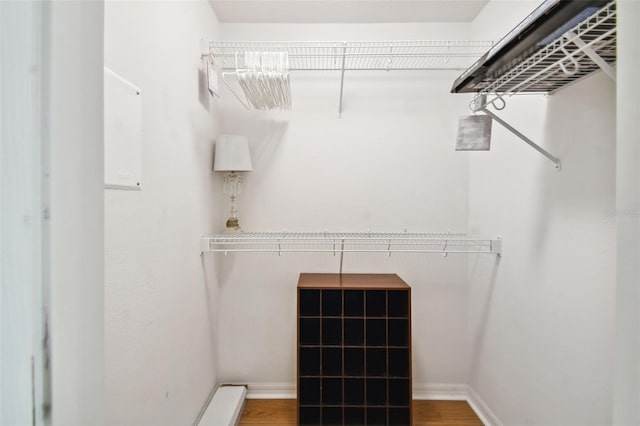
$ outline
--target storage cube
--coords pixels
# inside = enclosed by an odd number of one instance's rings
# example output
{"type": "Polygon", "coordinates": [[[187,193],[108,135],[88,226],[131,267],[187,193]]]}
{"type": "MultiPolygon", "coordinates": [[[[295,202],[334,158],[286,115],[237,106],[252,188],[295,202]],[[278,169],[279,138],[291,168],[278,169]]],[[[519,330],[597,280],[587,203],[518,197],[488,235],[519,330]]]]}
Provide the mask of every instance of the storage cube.
{"type": "Polygon", "coordinates": [[[301,274],[298,284],[298,372],[298,419],[300,425],[400,425],[407,426],[411,424],[411,382],[410,287],[395,274],[301,274]]]}

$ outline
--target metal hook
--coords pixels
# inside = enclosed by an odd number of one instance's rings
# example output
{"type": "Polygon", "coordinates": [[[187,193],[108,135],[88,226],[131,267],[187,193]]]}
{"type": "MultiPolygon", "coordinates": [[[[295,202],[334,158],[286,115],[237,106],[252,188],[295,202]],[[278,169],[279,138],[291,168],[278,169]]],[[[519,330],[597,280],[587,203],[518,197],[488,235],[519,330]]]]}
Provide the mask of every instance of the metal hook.
{"type": "Polygon", "coordinates": [[[495,109],[499,111],[503,110],[506,106],[506,102],[501,95],[496,94],[490,101],[484,103],[484,107],[483,105],[480,109],[481,110],[485,108],[489,105],[492,105],[495,109]]]}
{"type": "Polygon", "coordinates": [[[561,49],[573,66],[573,69],[568,69],[562,59],[558,63],[559,66],[564,73],[569,76],[576,74],[580,70],[580,66],[576,59],[572,55],[572,54],[567,51],[564,44],[564,38],[563,40],[561,49]]]}
{"type": "Polygon", "coordinates": [[[503,96],[495,96],[497,97],[490,102],[496,110],[500,111],[504,109],[506,106],[506,101],[501,97],[503,96]],[[495,103],[499,101],[501,102],[501,106],[499,108],[495,103]]]}
{"type": "Polygon", "coordinates": [[[469,104],[469,108],[474,114],[486,108],[487,106],[492,105],[497,111],[503,110],[506,106],[506,102],[503,98],[503,95],[496,94],[490,101],[487,101],[487,93],[480,92],[471,100],[469,104]],[[500,102],[499,105],[495,103],[500,102]]]}
{"type": "Polygon", "coordinates": [[[469,110],[473,112],[474,114],[482,108],[476,109],[474,108],[475,102],[475,98],[471,100],[468,105],[469,110]]]}

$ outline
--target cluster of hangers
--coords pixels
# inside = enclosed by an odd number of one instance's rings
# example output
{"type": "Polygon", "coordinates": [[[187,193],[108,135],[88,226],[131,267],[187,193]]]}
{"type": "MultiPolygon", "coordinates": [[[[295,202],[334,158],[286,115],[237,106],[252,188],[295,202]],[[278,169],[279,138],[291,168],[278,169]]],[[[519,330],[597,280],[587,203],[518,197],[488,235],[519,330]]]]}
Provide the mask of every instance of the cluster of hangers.
{"type": "Polygon", "coordinates": [[[244,55],[244,68],[238,66],[238,53],[236,53],[236,73],[223,73],[223,81],[236,97],[247,109],[266,110],[280,109],[291,110],[291,94],[289,76],[289,58],[287,52],[258,52],[246,51],[244,55]],[[235,75],[239,85],[243,92],[247,102],[243,101],[239,95],[231,88],[224,78],[228,75],[235,75]]]}

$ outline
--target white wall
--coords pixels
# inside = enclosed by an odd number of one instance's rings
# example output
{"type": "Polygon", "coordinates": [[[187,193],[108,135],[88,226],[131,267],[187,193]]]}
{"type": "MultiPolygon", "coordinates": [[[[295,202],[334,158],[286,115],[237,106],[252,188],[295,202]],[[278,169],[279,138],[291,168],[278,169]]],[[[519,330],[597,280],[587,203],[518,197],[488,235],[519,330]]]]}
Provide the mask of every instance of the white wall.
{"type": "MultiPolygon", "coordinates": [[[[453,151],[458,115],[466,114],[468,98],[448,94],[449,88],[459,71],[434,71],[430,72],[346,73],[343,118],[338,120],[339,73],[291,73],[293,108],[292,112],[246,112],[226,90],[222,95],[223,132],[248,135],[255,169],[246,175],[245,191],[239,199],[240,224],[248,231],[367,231],[467,231],[467,159],[453,151]]],[[[239,254],[219,257],[221,294],[220,381],[259,384],[249,389],[288,390],[293,396],[295,379],[296,285],[299,272],[338,272],[339,258],[328,254],[239,254]]],[[[466,309],[466,258],[462,256],[417,255],[345,254],[344,272],[396,272],[413,287],[414,382],[419,391],[433,383],[466,384],[468,362],[465,352],[466,309]]],[[[468,24],[421,25],[329,25],[223,24],[223,36],[229,40],[467,39],[468,24]]]]}
{"type": "Polygon", "coordinates": [[[106,6],[105,65],[140,88],[142,93],[142,192],[104,190],[106,207],[106,281],[105,285],[106,397],[106,425],[165,425],[192,424],[217,382],[217,286],[213,258],[199,256],[199,236],[212,232],[221,219],[215,206],[220,196],[221,181],[212,172],[213,144],[219,125],[217,102],[208,94],[201,55],[201,38],[207,42],[219,38],[217,18],[208,3],[204,1],[143,2],[108,2],[106,6]]]}
{"type": "MultiPolygon", "coordinates": [[[[535,97],[512,99],[502,115],[563,160],[563,172],[557,173],[549,162],[496,124],[491,152],[466,154],[453,152],[457,117],[467,113],[469,97],[447,93],[458,72],[441,72],[346,74],[343,119],[337,119],[339,73],[293,74],[293,112],[245,112],[228,91],[222,91],[220,132],[248,135],[255,167],[239,200],[240,222],[245,230],[438,231],[472,231],[486,236],[503,235],[506,255],[497,263],[494,257],[411,255],[345,255],[345,272],[396,272],[413,286],[414,382],[419,389],[433,383],[469,384],[506,425],[607,424],[611,422],[615,256],[615,206],[614,85],[600,73],[547,99],[535,97]]],[[[106,65],[143,89],[143,192],[106,192],[106,264],[107,424],[177,424],[196,413],[214,382],[250,383],[267,390],[294,392],[295,364],[295,286],[299,272],[337,272],[339,259],[330,255],[257,254],[209,255],[196,260],[198,234],[223,230],[227,208],[219,177],[211,174],[212,137],[218,132],[217,104],[198,92],[198,38],[216,38],[215,18],[204,2],[107,4],[106,65]],[[145,33],[135,30],[144,19],[145,33]]],[[[223,24],[222,35],[229,40],[489,39],[501,36],[534,8],[536,2],[491,2],[473,25],[265,25],[223,24]]]]}
{"type": "MultiPolygon", "coordinates": [[[[549,97],[527,96],[508,99],[506,109],[498,114],[561,159],[563,171],[555,172],[553,164],[494,122],[491,152],[469,153],[469,228],[487,235],[500,234],[504,239],[504,255],[499,262],[480,258],[470,260],[469,323],[470,385],[504,425],[603,425],[611,423],[611,407],[616,261],[615,206],[615,84],[602,72],[549,97]]],[[[484,38],[488,31],[496,31],[486,22],[497,22],[512,27],[531,10],[516,2],[491,2],[474,24],[474,36],[484,38]]]]}
{"type": "Polygon", "coordinates": [[[81,2],[53,2],[44,2],[47,11],[43,24],[43,49],[45,60],[43,89],[45,93],[43,110],[45,143],[44,190],[46,200],[50,199],[50,209],[43,213],[48,224],[50,243],[43,251],[46,266],[42,277],[50,278],[51,318],[48,338],[51,343],[52,405],[52,426],[103,425],[104,408],[104,203],[102,194],[103,170],[103,34],[104,6],[103,1],[81,2]]]}
{"type": "Polygon", "coordinates": [[[638,259],[640,255],[640,193],[638,167],[640,160],[639,142],[640,124],[638,118],[640,114],[640,85],[637,80],[640,52],[640,28],[637,24],[640,19],[640,3],[633,1],[619,1],[617,5],[618,11],[618,43],[617,86],[617,201],[616,206],[618,246],[617,251],[616,348],[616,373],[613,424],[621,426],[640,424],[640,289],[638,285],[640,278],[640,271],[638,259]]]}
{"type": "Polygon", "coordinates": [[[42,72],[33,72],[35,68],[42,69],[42,4],[38,2],[0,2],[0,277],[0,425],[42,424],[44,352],[41,343],[43,336],[43,247],[47,245],[43,240],[42,158],[43,154],[42,131],[42,72]]]}

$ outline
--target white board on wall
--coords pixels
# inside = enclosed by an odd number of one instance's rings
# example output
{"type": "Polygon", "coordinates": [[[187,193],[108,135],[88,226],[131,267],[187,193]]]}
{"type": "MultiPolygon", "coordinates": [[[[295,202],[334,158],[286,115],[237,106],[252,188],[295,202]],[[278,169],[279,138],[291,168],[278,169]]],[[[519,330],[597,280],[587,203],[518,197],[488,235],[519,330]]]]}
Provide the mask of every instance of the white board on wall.
{"type": "Polygon", "coordinates": [[[141,100],[142,96],[139,88],[105,67],[104,72],[104,139],[105,161],[104,167],[105,189],[141,190],[141,177],[141,100]]]}

